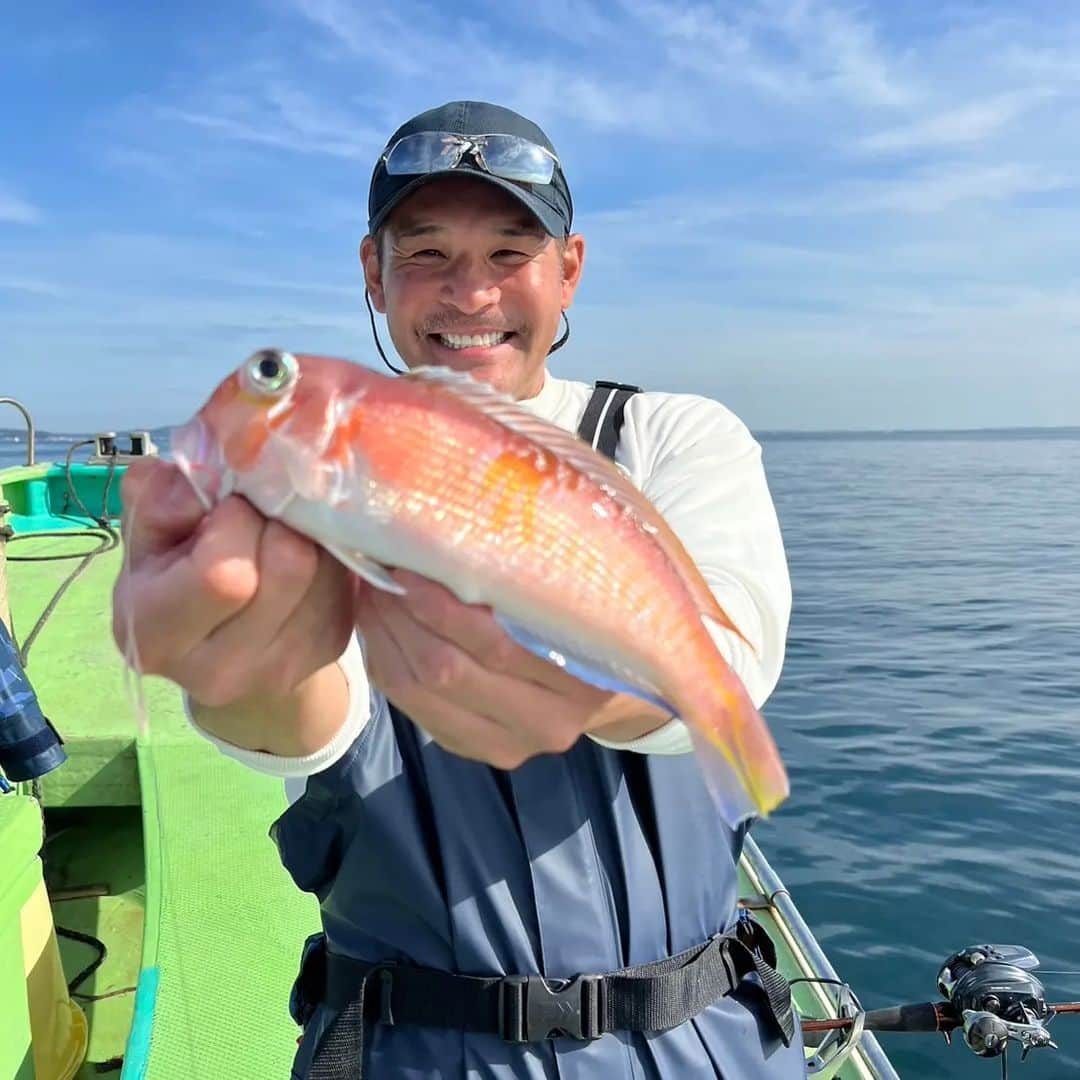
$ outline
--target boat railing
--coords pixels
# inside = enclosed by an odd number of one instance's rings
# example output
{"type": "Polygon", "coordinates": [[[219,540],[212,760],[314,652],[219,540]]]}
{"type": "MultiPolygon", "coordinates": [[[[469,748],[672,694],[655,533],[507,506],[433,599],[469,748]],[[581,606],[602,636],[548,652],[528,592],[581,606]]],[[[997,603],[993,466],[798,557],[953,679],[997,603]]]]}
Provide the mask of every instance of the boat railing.
{"type": "Polygon", "coordinates": [[[36,431],[33,419],[28,409],[19,401],[10,397],[0,397],[0,405],[9,404],[13,406],[21,412],[26,422],[27,430],[27,458],[26,463],[29,467],[35,464],[36,431]]]}

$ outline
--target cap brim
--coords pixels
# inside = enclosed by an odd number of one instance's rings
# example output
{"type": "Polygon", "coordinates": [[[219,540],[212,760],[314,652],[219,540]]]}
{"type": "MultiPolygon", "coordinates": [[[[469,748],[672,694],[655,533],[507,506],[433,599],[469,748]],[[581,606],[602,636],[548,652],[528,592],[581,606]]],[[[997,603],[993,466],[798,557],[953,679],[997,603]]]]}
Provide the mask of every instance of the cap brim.
{"type": "Polygon", "coordinates": [[[554,237],[560,238],[567,236],[567,225],[562,215],[537,193],[526,190],[514,182],[494,175],[483,170],[463,165],[454,169],[425,174],[408,183],[387,200],[376,215],[369,222],[369,232],[374,233],[400,203],[416,191],[429,184],[448,177],[465,175],[491,184],[507,192],[536,218],[547,233],[554,237]]]}

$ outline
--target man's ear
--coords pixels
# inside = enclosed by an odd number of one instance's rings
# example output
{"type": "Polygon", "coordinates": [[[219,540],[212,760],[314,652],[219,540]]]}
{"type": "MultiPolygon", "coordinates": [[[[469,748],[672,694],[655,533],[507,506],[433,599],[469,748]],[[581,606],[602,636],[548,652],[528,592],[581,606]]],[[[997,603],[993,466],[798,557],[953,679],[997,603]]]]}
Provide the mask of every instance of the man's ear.
{"type": "Polygon", "coordinates": [[[562,260],[562,304],[563,310],[567,310],[571,305],[579,283],[583,267],[585,252],[585,244],[584,237],[580,234],[571,234],[566,240],[561,256],[562,260]]]}
{"type": "Polygon", "coordinates": [[[360,246],[359,253],[364,275],[365,285],[370,296],[373,308],[381,314],[385,314],[386,309],[382,278],[381,254],[379,248],[379,242],[370,234],[365,236],[360,246]]]}

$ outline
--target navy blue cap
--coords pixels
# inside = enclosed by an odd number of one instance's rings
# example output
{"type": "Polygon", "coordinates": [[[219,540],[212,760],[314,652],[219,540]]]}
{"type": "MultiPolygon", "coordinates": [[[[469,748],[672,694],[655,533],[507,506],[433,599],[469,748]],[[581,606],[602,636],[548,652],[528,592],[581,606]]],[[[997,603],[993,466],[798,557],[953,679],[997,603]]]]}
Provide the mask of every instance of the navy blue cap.
{"type": "Polygon", "coordinates": [[[424,131],[439,131],[463,135],[508,134],[529,140],[557,155],[549,139],[537,125],[510,109],[484,102],[459,101],[448,103],[415,116],[404,124],[390,137],[374,169],[369,190],[369,232],[374,233],[400,202],[422,186],[449,175],[465,173],[501,188],[513,196],[538,219],[548,234],[564,238],[570,233],[573,214],[572,200],[561,166],[557,164],[550,184],[525,183],[496,176],[484,170],[467,154],[454,169],[415,176],[387,174],[382,156],[402,137],[424,131]]]}

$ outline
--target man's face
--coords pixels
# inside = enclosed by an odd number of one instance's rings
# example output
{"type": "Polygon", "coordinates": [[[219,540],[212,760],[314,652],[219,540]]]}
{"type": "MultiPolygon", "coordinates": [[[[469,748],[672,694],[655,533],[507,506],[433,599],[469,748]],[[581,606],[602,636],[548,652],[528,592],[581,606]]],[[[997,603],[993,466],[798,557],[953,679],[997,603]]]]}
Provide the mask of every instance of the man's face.
{"type": "Polygon", "coordinates": [[[517,201],[494,185],[465,176],[448,176],[425,185],[396,208],[387,221],[380,253],[371,237],[365,238],[361,250],[366,282],[375,309],[387,315],[389,331],[397,351],[410,368],[431,364],[460,370],[518,399],[534,396],[541,389],[546,355],[560,328],[560,313],[570,306],[580,276],[585,244],[579,235],[570,236],[564,250],[517,201]]]}

